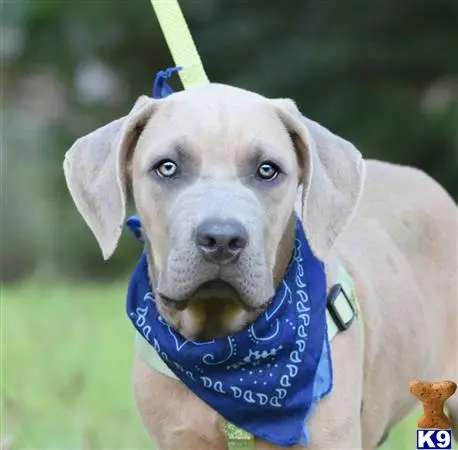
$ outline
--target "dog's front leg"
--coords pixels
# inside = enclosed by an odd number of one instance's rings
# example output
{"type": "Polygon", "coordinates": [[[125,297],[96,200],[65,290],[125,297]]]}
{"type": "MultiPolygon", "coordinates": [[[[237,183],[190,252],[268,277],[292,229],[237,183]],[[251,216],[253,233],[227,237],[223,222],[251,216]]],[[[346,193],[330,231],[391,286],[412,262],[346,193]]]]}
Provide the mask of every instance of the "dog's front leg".
{"type": "Polygon", "coordinates": [[[182,383],[158,372],[146,364],[137,354],[134,363],[133,379],[136,402],[143,422],[150,436],[160,450],[227,450],[227,445],[224,434],[223,421],[221,417],[196,396],[182,383]]]}
{"type": "Polygon", "coordinates": [[[310,420],[309,426],[311,442],[307,448],[320,450],[331,449],[363,449],[361,422],[361,412],[363,392],[363,364],[362,325],[356,321],[350,328],[333,339],[331,345],[331,353],[333,364],[333,388],[330,394],[319,402],[310,420]]]}

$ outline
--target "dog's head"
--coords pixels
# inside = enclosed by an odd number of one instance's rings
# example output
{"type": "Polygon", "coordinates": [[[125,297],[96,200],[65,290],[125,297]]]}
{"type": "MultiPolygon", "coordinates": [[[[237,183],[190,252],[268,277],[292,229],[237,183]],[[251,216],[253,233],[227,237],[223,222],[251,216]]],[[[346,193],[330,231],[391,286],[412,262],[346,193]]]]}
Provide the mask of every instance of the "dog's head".
{"type": "Polygon", "coordinates": [[[349,143],[302,116],[292,101],[285,99],[272,100],[244,90],[223,85],[212,84],[177,93],[162,100],[140,97],[129,115],[113,122],[78,140],[67,153],[64,166],[67,183],[75,204],[95,236],[106,259],[114,252],[123,227],[125,216],[126,185],[130,185],[141,222],[149,261],[149,270],[159,309],[166,320],[188,338],[206,338],[233,333],[252,321],[269,303],[290,259],[294,238],[294,210],[298,189],[302,187],[301,214],[306,233],[317,256],[323,258],[354,213],[361,194],[364,177],[364,165],[360,153],[349,143]]]}

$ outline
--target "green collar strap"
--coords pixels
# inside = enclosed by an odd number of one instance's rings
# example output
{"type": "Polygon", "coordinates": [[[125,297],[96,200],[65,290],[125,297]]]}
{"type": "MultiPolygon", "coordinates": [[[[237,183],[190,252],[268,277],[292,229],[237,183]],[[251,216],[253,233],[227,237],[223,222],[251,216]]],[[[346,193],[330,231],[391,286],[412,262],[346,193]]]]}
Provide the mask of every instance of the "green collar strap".
{"type": "MultiPolygon", "coordinates": [[[[343,265],[339,263],[338,273],[336,283],[330,291],[328,297],[328,303],[326,312],[326,316],[328,332],[328,337],[330,341],[340,332],[344,331],[349,328],[355,319],[360,317],[360,310],[355,291],[353,280],[346,270],[343,265]]],[[[136,331],[136,349],[138,353],[147,364],[154,369],[174,379],[178,379],[150,344],[136,331]]],[[[248,432],[226,421],[224,428],[228,445],[228,450],[254,450],[255,446],[254,441],[254,436],[248,432]]]]}

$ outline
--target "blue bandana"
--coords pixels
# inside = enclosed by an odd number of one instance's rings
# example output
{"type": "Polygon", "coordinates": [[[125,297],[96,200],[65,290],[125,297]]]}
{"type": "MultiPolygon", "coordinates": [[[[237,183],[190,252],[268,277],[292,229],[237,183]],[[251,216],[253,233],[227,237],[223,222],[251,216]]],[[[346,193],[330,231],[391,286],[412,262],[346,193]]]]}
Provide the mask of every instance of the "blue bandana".
{"type": "MultiPolygon", "coordinates": [[[[268,309],[252,324],[243,330],[231,336],[205,342],[197,342],[186,339],[168,325],[158,312],[148,275],[146,253],[142,254],[133,274],[128,289],[126,310],[135,327],[157,352],[174,374],[193,392],[230,422],[254,435],[283,446],[308,443],[309,439],[306,423],[315,402],[329,393],[332,387],[332,370],[325,315],[326,305],[326,282],[323,263],[314,256],[308,244],[301,222],[297,219],[294,255],[268,309]]],[[[141,225],[137,216],[131,216],[127,224],[137,237],[141,239],[141,225]]]]}

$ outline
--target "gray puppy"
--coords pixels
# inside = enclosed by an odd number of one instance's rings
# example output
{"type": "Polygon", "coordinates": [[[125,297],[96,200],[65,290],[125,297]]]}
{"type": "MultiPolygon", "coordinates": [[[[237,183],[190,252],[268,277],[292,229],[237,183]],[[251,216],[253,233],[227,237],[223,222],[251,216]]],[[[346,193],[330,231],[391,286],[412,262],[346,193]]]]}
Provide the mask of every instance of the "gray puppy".
{"type": "MultiPolygon", "coordinates": [[[[157,293],[157,307],[165,319],[183,335],[191,339],[224,336],[240,330],[257,318],[283,276],[293,248],[295,204],[315,254],[324,261],[330,287],[335,279],[337,260],[341,260],[354,279],[362,313],[362,327],[358,322],[332,341],[334,388],[331,394],[320,402],[310,420],[311,449],[375,448],[385,433],[415,407],[415,399],[409,392],[409,380],[457,378],[457,277],[458,209],[451,197],[433,180],[417,169],[375,161],[364,161],[355,146],[301,115],[292,100],[274,100],[234,87],[212,84],[157,100],[142,96],[128,115],[78,140],[66,155],[64,166],[67,183],[77,208],[96,237],[106,259],[114,252],[124,223],[126,184],[130,184],[145,234],[149,263],[149,274],[157,293]],[[225,222],[238,244],[218,254],[206,254],[199,244],[199,225],[225,222]],[[252,176],[259,169],[268,177],[279,166],[282,174],[272,183],[261,183],[252,176]],[[178,169],[180,177],[168,177],[178,169]]],[[[161,449],[226,449],[222,418],[181,383],[157,371],[136,356],[133,380],[138,406],[149,433],[161,449]]],[[[456,428],[458,418],[458,396],[449,401],[456,428]]],[[[271,443],[256,438],[256,449],[276,448],[271,443]]]]}

